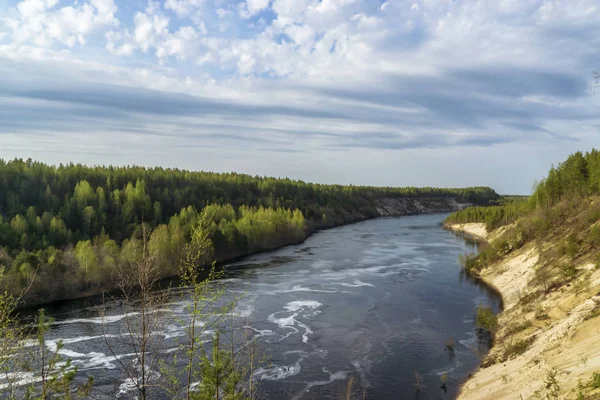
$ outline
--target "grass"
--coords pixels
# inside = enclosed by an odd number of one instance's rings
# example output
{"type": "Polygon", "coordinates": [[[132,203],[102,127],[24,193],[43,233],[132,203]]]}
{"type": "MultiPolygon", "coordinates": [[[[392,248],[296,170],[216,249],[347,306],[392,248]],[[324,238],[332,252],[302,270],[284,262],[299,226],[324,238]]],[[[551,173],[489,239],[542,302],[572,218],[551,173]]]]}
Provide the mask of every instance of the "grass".
{"type": "Polygon", "coordinates": [[[535,317],[537,320],[546,320],[550,319],[549,315],[546,311],[542,309],[538,309],[536,312],[535,317]]]}
{"type": "Polygon", "coordinates": [[[577,270],[573,265],[569,264],[564,264],[560,266],[561,275],[568,281],[573,279],[577,274],[577,270]]]}
{"type": "Polygon", "coordinates": [[[509,345],[506,349],[504,353],[504,359],[508,359],[522,354],[529,348],[533,341],[532,339],[523,339],[525,340],[520,340],[514,343],[509,345]]]}
{"type": "Polygon", "coordinates": [[[598,372],[594,372],[587,386],[592,389],[600,389],[600,373],[598,372]]]}
{"type": "Polygon", "coordinates": [[[507,327],[506,334],[508,336],[513,335],[521,332],[527,329],[532,326],[532,322],[528,320],[522,323],[513,325],[508,328],[507,327]]]}

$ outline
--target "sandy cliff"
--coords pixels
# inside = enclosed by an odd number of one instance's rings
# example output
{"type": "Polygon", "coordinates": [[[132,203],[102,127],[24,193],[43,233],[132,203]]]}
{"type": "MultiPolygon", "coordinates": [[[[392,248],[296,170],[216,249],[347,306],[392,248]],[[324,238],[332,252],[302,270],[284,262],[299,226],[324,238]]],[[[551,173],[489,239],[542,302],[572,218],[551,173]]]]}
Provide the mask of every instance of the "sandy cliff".
{"type": "MultiPolygon", "coordinates": [[[[585,386],[594,372],[600,372],[600,270],[592,263],[575,266],[580,273],[577,279],[564,286],[552,291],[545,290],[536,274],[539,262],[539,254],[534,244],[530,243],[480,272],[482,279],[500,292],[504,301],[504,310],[499,316],[500,330],[494,347],[480,369],[463,386],[459,399],[577,399],[600,399],[600,389],[578,387],[579,381],[585,386]],[[554,373],[556,384],[549,384],[554,373]]],[[[486,233],[484,224],[456,224],[449,228],[493,241],[498,237],[499,232],[486,233]]]]}

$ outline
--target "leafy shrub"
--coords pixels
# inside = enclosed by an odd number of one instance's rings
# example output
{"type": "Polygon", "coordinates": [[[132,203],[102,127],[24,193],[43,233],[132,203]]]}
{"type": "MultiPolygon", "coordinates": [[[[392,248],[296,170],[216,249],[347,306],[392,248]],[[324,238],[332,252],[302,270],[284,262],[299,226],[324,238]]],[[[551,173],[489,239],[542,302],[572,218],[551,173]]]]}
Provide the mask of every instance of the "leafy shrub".
{"type": "Polygon", "coordinates": [[[456,342],[453,338],[449,338],[445,343],[445,351],[447,351],[451,353],[454,353],[456,348],[456,342]]]}
{"type": "Polygon", "coordinates": [[[588,238],[589,243],[593,246],[600,246],[600,226],[596,226],[591,227],[590,232],[588,238]]]}
{"type": "Polygon", "coordinates": [[[561,274],[565,279],[569,280],[573,279],[576,275],[577,274],[577,270],[573,265],[569,264],[563,264],[560,268],[561,274]]]}
{"type": "Polygon", "coordinates": [[[593,389],[600,389],[600,373],[598,372],[594,372],[589,382],[588,383],[588,387],[592,388],[593,389]]]}
{"type": "Polygon", "coordinates": [[[544,310],[543,309],[539,309],[536,311],[535,318],[538,320],[547,320],[550,318],[548,313],[544,310]]]}
{"type": "Polygon", "coordinates": [[[474,254],[461,254],[460,257],[460,262],[462,266],[467,272],[472,273],[481,269],[481,267],[478,256],[474,254]]]}
{"type": "Polygon", "coordinates": [[[560,386],[557,377],[558,372],[553,369],[548,372],[547,376],[544,381],[545,387],[547,394],[547,400],[554,399],[559,399],[560,386]]]}
{"type": "Polygon", "coordinates": [[[579,250],[579,245],[576,236],[573,234],[569,234],[565,240],[562,245],[562,252],[563,254],[569,256],[567,257],[575,258],[579,250]]]}
{"type": "Polygon", "coordinates": [[[521,332],[527,329],[532,326],[532,322],[528,320],[522,323],[517,324],[510,327],[506,330],[506,334],[507,336],[516,334],[521,332]]]}
{"type": "Polygon", "coordinates": [[[505,349],[504,356],[505,359],[508,359],[514,356],[517,356],[522,354],[529,348],[533,341],[532,339],[524,339],[511,344],[505,349]]]}
{"type": "Polygon", "coordinates": [[[477,309],[476,317],[475,322],[477,327],[484,329],[492,333],[496,333],[499,326],[497,317],[491,307],[483,305],[479,305],[477,309]]]}

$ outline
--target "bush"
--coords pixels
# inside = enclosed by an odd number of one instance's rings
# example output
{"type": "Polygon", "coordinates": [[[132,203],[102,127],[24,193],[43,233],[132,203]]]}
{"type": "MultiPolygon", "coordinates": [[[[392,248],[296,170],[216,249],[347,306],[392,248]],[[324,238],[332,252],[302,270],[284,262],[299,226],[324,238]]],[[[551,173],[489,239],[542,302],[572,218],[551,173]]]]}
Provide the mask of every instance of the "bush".
{"type": "Polygon", "coordinates": [[[544,309],[539,309],[536,311],[535,318],[538,320],[547,320],[550,318],[548,313],[543,310],[544,309]]]}
{"type": "Polygon", "coordinates": [[[600,389],[600,373],[598,372],[594,372],[587,386],[593,389],[600,389]]]}
{"type": "Polygon", "coordinates": [[[510,327],[506,330],[506,335],[508,336],[516,334],[521,332],[527,329],[532,326],[532,322],[528,320],[522,323],[517,324],[510,327]]]}
{"type": "Polygon", "coordinates": [[[569,256],[567,257],[575,258],[579,250],[579,245],[576,236],[573,234],[569,234],[571,235],[568,235],[564,242],[562,246],[563,254],[569,256]]]}
{"type": "Polygon", "coordinates": [[[454,353],[456,348],[456,342],[453,338],[449,338],[445,343],[445,351],[447,351],[451,353],[454,353]]]}
{"type": "Polygon", "coordinates": [[[523,354],[530,346],[533,341],[532,339],[524,339],[511,344],[507,347],[504,354],[504,358],[506,359],[523,354]]]}
{"type": "Polygon", "coordinates": [[[588,240],[592,246],[600,246],[600,226],[595,225],[591,229],[588,238],[588,240]]]}
{"type": "Polygon", "coordinates": [[[497,332],[499,326],[497,317],[491,307],[483,305],[479,305],[477,309],[476,317],[475,322],[477,327],[484,329],[488,331],[493,334],[497,332]]]}
{"type": "Polygon", "coordinates": [[[563,264],[560,268],[561,274],[565,279],[569,280],[573,279],[576,275],[577,274],[577,270],[573,265],[569,264],[563,264]]]}
{"type": "Polygon", "coordinates": [[[478,271],[481,269],[480,263],[478,259],[478,256],[474,254],[461,254],[460,257],[460,261],[462,266],[467,272],[471,272],[478,271]]]}

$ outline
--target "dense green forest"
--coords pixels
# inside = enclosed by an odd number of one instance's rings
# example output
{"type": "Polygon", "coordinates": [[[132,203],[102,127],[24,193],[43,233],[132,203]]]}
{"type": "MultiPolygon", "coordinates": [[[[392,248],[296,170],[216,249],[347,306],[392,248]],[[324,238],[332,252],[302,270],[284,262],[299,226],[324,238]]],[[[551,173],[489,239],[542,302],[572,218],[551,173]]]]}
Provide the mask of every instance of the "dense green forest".
{"type": "Polygon", "coordinates": [[[56,167],[33,161],[16,159],[12,161],[0,161],[0,263],[5,269],[4,283],[15,292],[35,281],[28,296],[35,301],[70,297],[110,287],[115,265],[133,257],[141,248],[142,231],[151,232],[147,243],[160,258],[164,276],[174,275],[182,251],[200,212],[204,210],[211,216],[210,236],[214,246],[214,259],[222,260],[301,241],[312,231],[378,216],[376,201],[385,198],[454,196],[474,204],[485,205],[498,200],[499,196],[490,188],[482,187],[459,189],[370,187],[313,184],[300,181],[227,173],[193,172],[177,169],[130,167],[92,167],[70,164],[56,167]]]}
{"type": "Polygon", "coordinates": [[[552,166],[547,176],[535,185],[534,193],[528,198],[514,198],[502,205],[469,208],[453,214],[445,221],[448,223],[485,222],[489,231],[502,226],[507,225],[515,221],[520,217],[531,214],[538,208],[543,208],[547,209],[564,201],[579,199],[593,195],[600,195],[600,151],[593,149],[587,153],[577,152],[573,154],[557,166],[552,166]]]}
{"type": "MultiPolygon", "coordinates": [[[[568,157],[566,161],[551,167],[547,177],[538,182],[532,195],[527,199],[515,199],[503,205],[467,208],[453,214],[446,219],[447,224],[475,222],[484,222],[489,231],[504,226],[511,226],[503,235],[490,246],[483,247],[478,256],[465,257],[464,262],[467,270],[475,273],[510,252],[520,248],[528,242],[535,241],[545,263],[549,264],[564,257],[570,261],[584,257],[595,264],[600,265],[600,196],[600,152],[594,149],[586,153],[578,152],[568,157]],[[548,243],[558,243],[558,246],[549,246],[548,243]]],[[[566,274],[572,273],[569,278],[574,277],[572,266],[565,264],[566,274]]]]}

